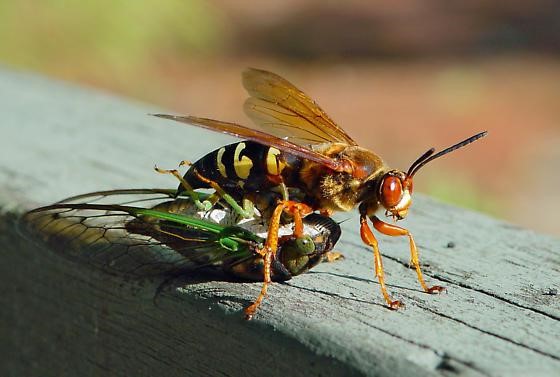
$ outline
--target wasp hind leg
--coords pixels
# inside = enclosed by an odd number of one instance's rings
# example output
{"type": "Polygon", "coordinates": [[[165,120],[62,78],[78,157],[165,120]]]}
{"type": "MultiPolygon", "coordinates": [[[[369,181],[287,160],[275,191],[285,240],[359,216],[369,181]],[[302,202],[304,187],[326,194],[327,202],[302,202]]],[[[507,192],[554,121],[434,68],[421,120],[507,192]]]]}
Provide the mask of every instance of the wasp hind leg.
{"type": "MultiPolygon", "coordinates": [[[[210,210],[213,206],[212,202],[208,200],[201,201],[200,196],[191,186],[181,175],[177,169],[162,169],[155,166],[155,171],[161,174],[170,174],[178,179],[185,192],[191,199],[200,211],[206,211],[210,210]]],[[[188,162],[182,161],[179,166],[185,165],[188,162]]]]}
{"type": "Polygon", "coordinates": [[[282,213],[285,211],[292,215],[294,220],[294,228],[293,235],[296,237],[303,237],[303,223],[302,216],[311,213],[312,208],[302,203],[286,200],[282,200],[275,208],[269,222],[267,238],[264,247],[257,252],[263,257],[264,265],[264,274],[263,285],[257,299],[249,306],[244,311],[246,320],[251,320],[267,293],[268,287],[271,281],[271,266],[272,262],[276,256],[278,245],[280,222],[282,213]]]}
{"type": "Polygon", "coordinates": [[[410,258],[410,263],[416,270],[418,280],[423,290],[428,293],[433,294],[439,293],[445,291],[444,287],[435,285],[430,287],[427,286],[423,277],[419,261],[419,257],[418,250],[412,235],[408,230],[395,225],[386,223],[375,216],[372,216],[371,220],[376,230],[383,234],[390,236],[406,236],[409,238],[411,259],[410,258]]]}

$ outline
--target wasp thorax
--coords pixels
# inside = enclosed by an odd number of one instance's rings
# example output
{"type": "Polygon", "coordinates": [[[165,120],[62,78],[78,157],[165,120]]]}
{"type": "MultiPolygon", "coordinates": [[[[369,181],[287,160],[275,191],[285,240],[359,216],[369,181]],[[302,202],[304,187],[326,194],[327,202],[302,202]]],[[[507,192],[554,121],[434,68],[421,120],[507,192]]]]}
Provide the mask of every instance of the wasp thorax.
{"type": "Polygon", "coordinates": [[[362,184],[362,181],[351,177],[346,173],[331,173],[331,174],[323,176],[320,183],[320,199],[321,207],[328,208],[340,211],[350,211],[355,207],[359,199],[359,189],[362,184]]]}

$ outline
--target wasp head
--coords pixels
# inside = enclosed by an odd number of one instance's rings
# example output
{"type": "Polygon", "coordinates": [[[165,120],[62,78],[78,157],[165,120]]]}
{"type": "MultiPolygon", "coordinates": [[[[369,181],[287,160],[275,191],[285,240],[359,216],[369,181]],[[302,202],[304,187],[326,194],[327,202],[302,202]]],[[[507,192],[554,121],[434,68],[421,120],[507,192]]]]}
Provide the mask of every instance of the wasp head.
{"type": "Polygon", "coordinates": [[[414,161],[406,173],[399,170],[390,170],[384,173],[379,180],[371,180],[368,184],[367,190],[370,195],[360,206],[360,212],[365,215],[372,216],[377,209],[381,206],[385,209],[386,216],[391,217],[395,220],[400,220],[406,217],[410,206],[412,202],[413,178],[420,168],[421,168],[431,161],[473,142],[485,136],[488,132],[484,131],[460,142],[435,154],[435,149],[431,148],[414,161]],[[375,196],[371,195],[372,192],[376,194],[375,196]]]}
{"type": "Polygon", "coordinates": [[[412,182],[412,177],[407,176],[404,172],[396,170],[391,170],[385,174],[379,182],[378,193],[379,202],[386,210],[385,214],[389,217],[393,217],[394,220],[400,220],[406,217],[409,208],[412,202],[412,197],[411,199],[413,185],[412,182]]]}
{"type": "Polygon", "coordinates": [[[360,207],[360,212],[365,215],[370,216],[374,215],[380,207],[385,209],[385,215],[396,220],[404,219],[408,215],[408,210],[412,202],[412,191],[413,187],[412,180],[405,172],[398,170],[389,170],[384,172],[379,176],[367,183],[360,207]]]}

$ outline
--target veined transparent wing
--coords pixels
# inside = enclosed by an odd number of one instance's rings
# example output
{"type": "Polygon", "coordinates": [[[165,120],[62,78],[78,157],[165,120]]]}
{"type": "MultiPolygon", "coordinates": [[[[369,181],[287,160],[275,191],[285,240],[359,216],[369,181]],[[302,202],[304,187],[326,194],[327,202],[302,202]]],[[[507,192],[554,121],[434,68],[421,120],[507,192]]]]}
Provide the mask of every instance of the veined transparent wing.
{"type": "Polygon", "coordinates": [[[273,135],[299,145],[309,145],[338,142],[350,145],[357,145],[355,141],[322,110],[318,104],[302,91],[285,79],[271,72],[258,69],[250,68],[243,72],[242,81],[245,88],[251,97],[246,100],[244,107],[245,112],[254,122],[258,126],[267,132],[273,135]]]}
{"type": "Polygon", "coordinates": [[[242,254],[251,255],[248,243],[241,242],[239,248],[235,253],[231,250],[224,248],[219,232],[223,227],[209,221],[193,224],[196,219],[188,217],[186,211],[177,219],[160,217],[184,210],[195,212],[190,201],[170,198],[168,190],[114,190],[81,195],[66,199],[53,205],[36,209],[25,214],[20,221],[20,229],[33,238],[45,244],[51,249],[67,258],[112,272],[137,276],[149,276],[194,269],[204,266],[219,264],[229,256],[240,258],[242,254]],[[169,202],[174,206],[171,210],[169,202]]]}

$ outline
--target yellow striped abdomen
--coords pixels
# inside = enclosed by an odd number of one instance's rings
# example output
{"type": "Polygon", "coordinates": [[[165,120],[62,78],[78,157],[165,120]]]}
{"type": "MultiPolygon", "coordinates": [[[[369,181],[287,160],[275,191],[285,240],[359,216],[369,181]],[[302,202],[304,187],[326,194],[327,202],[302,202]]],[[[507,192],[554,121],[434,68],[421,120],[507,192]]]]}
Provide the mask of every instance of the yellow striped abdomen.
{"type": "MultiPolygon", "coordinates": [[[[216,183],[229,193],[245,191],[258,191],[265,190],[277,185],[286,166],[285,154],[278,149],[250,141],[245,141],[224,146],[206,155],[194,163],[187,172],[184,177],[193,188],[209,188],[207,183],[198,178],[195,172],[216,183]]],[[[180,186],[178,191],[183,191],[180,186]]]]}

